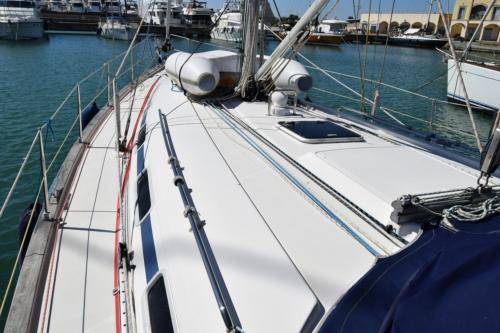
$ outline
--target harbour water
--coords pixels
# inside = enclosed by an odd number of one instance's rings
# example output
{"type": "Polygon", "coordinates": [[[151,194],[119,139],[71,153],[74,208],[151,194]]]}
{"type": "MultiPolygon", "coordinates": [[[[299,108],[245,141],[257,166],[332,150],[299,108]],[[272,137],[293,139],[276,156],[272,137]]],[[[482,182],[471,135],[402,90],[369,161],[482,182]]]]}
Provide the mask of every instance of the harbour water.
{"type": "MultiPolygon", "coordinates": [[[[0,172],[0,203],[3,201],[38,127],[47,120],[77,81],[101,66],[103,62],[124,51],[128,43],[80,35],[51,35],[48,39],[26,43],[0,42],[0,132],[2,136],[0,172]]],[[[372,99],[374,92],[374,83],[366,83],[361,86],[361,81],[355,78],[361,76],[361,67],[365,68],[363,77],[378,81],[383,67],[382,81],[393,86],[431,97],[427,99],[384,86],[381,90],[381,105],[398,113],[391,113],[402,121],[417,129],[428,130],[431,124],[416,119],[432,120],[435,129],[437,123],[450,128],[437,127],[441,135],[470,146],[470,155],[474,156],[472,132],[467,109],[442,102],[446,100],[446,66],[440,54],[434,50],[390,47],[384,60],[384,45],[368,46],[344,44],[338,47],[306,46],[302,53],[323,68],[351,76],[333,75],[339,80],[372,99]]],[[[20,184],[2,222],[0,230],[0,290],[4,292],[18,249],[18,219],[36,193],[39,176],[39,166],[35,159],[29,162],[27,175],[20,184]]],[[[360,98],[317,71],[311,69],[317,89],[307,95],[313,102],[337,110],[342,106],[356,109],[360,107],[360,98]]],[[[52,152],[55,148],[50,142],[61,140],[65,133],[61,128],[67,128],[74,119],[77,106],[63,109],[56,122],[50,124],[51,131],[46,134],[47,149],[52,152]]],[[[492,119],[491,115],[476,112],[475,116],[483,140],[487,135],[492,119]]],[[[95,88],[88,85],[81,94],[95,94],[95,88]]],[[[141,51],[154,57],[154,51],[150,45],[141,51]]],[[[181,49],[188,46],[185,41],[180,41],[174,45],[181,49]]],[[[268,53],[276,46],[276,42],[270,42],[266,45],[268,53]]],[[[212,49],[207,43],[201,49],[212,49]]],[[[191,50],[197,44],[191,42],[191,50]]],[[[104,75],[99,80],[106,80],[104,75]]],[[[368,104],[366,110],[371,111],[368,104]]]]}

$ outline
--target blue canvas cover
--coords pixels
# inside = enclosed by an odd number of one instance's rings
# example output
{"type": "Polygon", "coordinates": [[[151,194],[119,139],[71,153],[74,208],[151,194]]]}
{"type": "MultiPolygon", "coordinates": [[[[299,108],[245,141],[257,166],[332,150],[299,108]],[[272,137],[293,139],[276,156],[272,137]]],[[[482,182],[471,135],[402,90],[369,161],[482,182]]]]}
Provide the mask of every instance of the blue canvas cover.
{"type": "Polygon", "coordinates": [[[416,242],[393,256],[380,259],[370,271],[347,292],[330,314],[320,330],[320,333],[346,332],[403,332],[407,333],[440,332],[468,333],[479,332],[500,332],[500,216],[495,216],[479,223],[469,224],[454,222],[454,230],[441,226],[437,223],[424,225],[422,234],[416,242]]]}

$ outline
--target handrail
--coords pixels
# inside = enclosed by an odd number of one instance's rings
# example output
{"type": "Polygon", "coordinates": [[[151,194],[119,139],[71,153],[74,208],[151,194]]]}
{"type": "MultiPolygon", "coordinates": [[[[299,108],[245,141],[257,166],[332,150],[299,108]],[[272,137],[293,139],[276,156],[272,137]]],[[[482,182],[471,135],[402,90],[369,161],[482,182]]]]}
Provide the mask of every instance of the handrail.
{"type": "Polygon", "coordinates": [[[232,51],[238,50],[237,47],[231,48],[220,45],[213,43],[204,41],[200,41],[192,39],[188,37],[175,34],[170,34],[171,37],[175,37],[180,39],[184,39],[188,41],[189,42],[193,41],[199,44],[203,44],[213,46],[219,48],[217,49],[222,49],[232,51]]]}
{"type": "Polygon", "coordinates": [[[22,163],[20,168],[17,173],[15,178],[5,199],[1,209],[0,210],[0,220],[3,215],[9,202],[12,195],[16,187],[22,173],[23,172],[28,160],[37,141],[38,140],[39,132],[37,132],[31,144],[27,154],[25,156],[22,163]]]}
{"type": "MultiPolygon", "coordinates": [[[[55,110],[48,118],[47,122],[43,123],[39,128],[26,154],[13,182],[12,183],[0,209],[0,222],[12,198],[12,196],[24,171],[35,146],[40,137],[43,130],[47,130],[49,123],[53,121],[68,103],[72,96],[79,91],[79,87],[96,75],[103,72],[105,70],[109,70],[109,66],[127,52],[125,51],[105,62],[97,69],[93,71],[75,84],[55,110]]],[[[91,98],[89,103],[85,107],[81,108],[80,101],[77,114],[74,121],[65,135],[64,139],[58,147],[56,152],[46,169],[48,173],[53,166],[63,147],[66,143],[78,120],[81,120],[81,115],[80,111],[85,109],[91,105],[96,100],[101,97],[108,88],[108,83],[104,82],[103,87],[91,98]]],[[[118,79],[127,73],[131,71],[131,67],[135,64],[130,64],[132,65],[122,72],[118,79]]],[[[134,49],[143,43],[142,41],[134,45],[134,49]]],[[[81,131],[80,131],[79,139],[83,139],[81,137],[81,131]]]]}
{"type": "MultiPolygon", "coordinates": [[[[407,93],[414,96],[429,100],[434,101],[445,104],[459,106],[463,106],[463,104],[455,103],[443,100],[438,99],[421,94],[402,88],[385,83],[381,82],[380,85],[402,92],[407,93]]],[[[378,80],[369,79],[367,78],[363,78],[353,75],[343,73],[324,69],[322,70],[333,75],[337,75],[358,80],[363,80],[372,83],[378,83],[378,80]]],[[[317,70],[317,68],[310,66],[304,65],[304,67],[317,70]]]]}
{"type": "Polygon", "coordinates": [[[177,155],[172,140],[170,133],[166,116],[158,109],[162,131],[169,158],[169,162],[174,175],[174,185],[178,187],[182,199],[185,206],[184,214],[189,220],[191,227],[194,236],[208,276],[222,317],[226,326],[228,332],[243,332],[239,319],[221,273],[216,259],[212,251],[210,244],[204,231],[205,222],[201,221],[183,174],[182,168],[179,164],[177,155]]]}

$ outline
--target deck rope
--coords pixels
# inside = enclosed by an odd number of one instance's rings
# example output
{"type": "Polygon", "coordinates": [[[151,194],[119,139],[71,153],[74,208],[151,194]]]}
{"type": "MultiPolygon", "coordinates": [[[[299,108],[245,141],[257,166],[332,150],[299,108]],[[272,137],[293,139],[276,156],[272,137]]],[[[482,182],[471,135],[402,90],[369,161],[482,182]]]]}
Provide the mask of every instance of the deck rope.
{"type": "Polygon", "coordinates": [[[450,208],[443,211],[443,217],[449,220],[454,220],[462,222],[478,222],[492,215],[500,212],[500,197],[496,196],[479,203],[466,205],[456,205],[450,208]]]}

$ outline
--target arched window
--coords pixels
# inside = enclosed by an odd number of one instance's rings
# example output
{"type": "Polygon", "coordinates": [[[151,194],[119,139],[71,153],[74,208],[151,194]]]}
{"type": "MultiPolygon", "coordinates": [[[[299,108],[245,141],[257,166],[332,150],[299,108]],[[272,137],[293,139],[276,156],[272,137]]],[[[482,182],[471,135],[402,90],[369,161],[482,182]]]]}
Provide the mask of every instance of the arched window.
{"type": "Polygon", "coordinates": [[[486,7],[482,5],[476,5],[478,6],[474,6],[471,11],[470,18],[472,20],[481,20],[484,15],[486,11],[486,7]]]}

